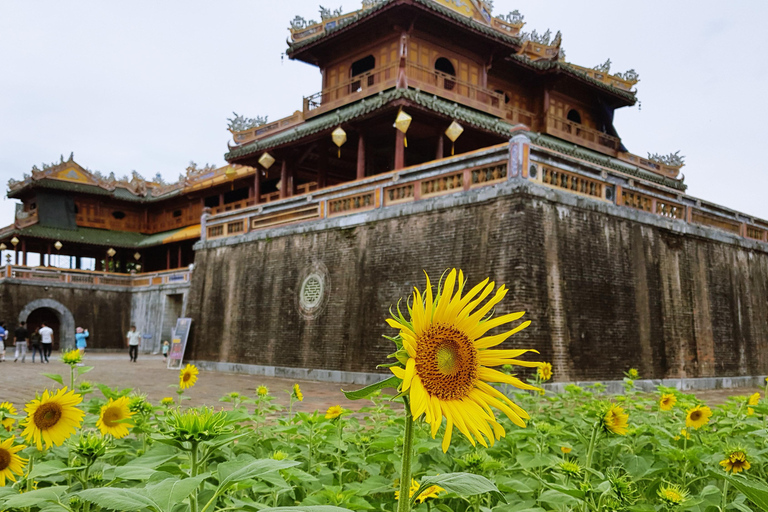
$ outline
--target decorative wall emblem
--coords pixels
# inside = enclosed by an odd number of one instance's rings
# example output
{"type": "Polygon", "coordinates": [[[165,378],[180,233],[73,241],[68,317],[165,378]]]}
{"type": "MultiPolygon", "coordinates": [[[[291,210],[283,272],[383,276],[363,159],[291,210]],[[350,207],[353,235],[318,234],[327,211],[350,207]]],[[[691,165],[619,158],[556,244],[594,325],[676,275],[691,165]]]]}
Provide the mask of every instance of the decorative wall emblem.
{"type": "Polygon", "coordinates": [[[313,273],[305,278],[301,286],[299,302],[304,310],[311,310],[315,308],[320,304],[324,292],[323,277],[315,273],[313,273]]]}
{"type": "Polygon", "coordinates": [[[330,291],[328,271],[324,264],[320,262],[315,262],[300,275],[298,285],[297,304],[300,314],[307,320],[313,319],[319,315],[325,308],[330,291]]]}

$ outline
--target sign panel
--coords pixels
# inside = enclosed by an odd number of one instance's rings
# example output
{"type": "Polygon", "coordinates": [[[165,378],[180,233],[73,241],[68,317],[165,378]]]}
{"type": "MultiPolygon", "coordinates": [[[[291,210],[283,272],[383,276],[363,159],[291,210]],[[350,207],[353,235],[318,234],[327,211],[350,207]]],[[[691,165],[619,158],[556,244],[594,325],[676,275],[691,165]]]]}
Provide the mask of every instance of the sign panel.
{"type": "Polygon", "coordinates": [[[167,369],[181,369],[191,324],[191,318],[178,318],[176,326],[172,334],[172,341],[168,356],[167,369]]]}

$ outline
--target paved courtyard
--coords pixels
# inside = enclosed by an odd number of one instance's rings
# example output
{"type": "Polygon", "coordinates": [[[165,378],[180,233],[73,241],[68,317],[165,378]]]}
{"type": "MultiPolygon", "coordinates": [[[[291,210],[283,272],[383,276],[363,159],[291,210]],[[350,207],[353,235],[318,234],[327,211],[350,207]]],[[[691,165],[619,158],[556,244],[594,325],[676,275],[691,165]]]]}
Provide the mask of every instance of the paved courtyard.
{"type": "MultiPolygon", "coordinates": [[[[218,400],[232,390],[253,397],[257,386],[266,385],[278,404],[288,406],[288,393],[295,382],[299,382],[305,401],[294,405],[294,410],[311,411],[317,410],[324,411],[331,406],[340,404],[347,408],[356,409],[370,402],[364,401],[350,402],[344,396],[340,388],[357,389],[357,385],[310,381],[302,381],[229,373],[201,371],[197,384],[184,394],[192,400],[186,400],[184,404],[193,406],[204,405],[223,407],[230,405],[218,400]]],[[[154,403],[167,396],[175,397],[175,387],[178,382],[178,370],[167,370],[162,356],[140,355],[137,363],[130,363],[127,353],[98,353],[86,355],[85,365],[94,366],[93,370],[82,376],[83,380],[122,388],[131,387],[136,391],[147,394],[149,399],[154,403]]],[[[38,392],[58,385],[41,374],[53,373],[62,375],[66,384],[69,380],[69,367],[59,361],[59,354],[55,352],[49,364],[32,364],[28,356],[26,363],[14,363],[12,357],[0,365],[0,401],[11,401],[21,413],[23,406],[38,392]]],[[[729,396],[750,394],[761,389],[753,388],[701,391],[698,396],[712,405],[724,402],[729,396]]]]}

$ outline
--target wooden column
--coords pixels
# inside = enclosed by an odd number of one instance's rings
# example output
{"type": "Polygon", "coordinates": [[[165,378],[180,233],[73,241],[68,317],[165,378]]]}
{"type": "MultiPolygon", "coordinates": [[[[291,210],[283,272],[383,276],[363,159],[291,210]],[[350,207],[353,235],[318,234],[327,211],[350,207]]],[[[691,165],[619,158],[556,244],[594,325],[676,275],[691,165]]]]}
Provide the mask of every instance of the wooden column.
{"type": "Polygon", "coordinates": [[[288,171],[286,159],[281,162],[280,193],[280,199],[288,197],[289,184],[288,181],[288,171]]]}
{"type": "Polygon", "coordinates": [[[357,164],[357,173],[356,177],[358,180],[365,178],[365,144],[364,137],[362,133],[360,133],[358,139],[357,164]]]}
{"type": "Polygon", "coordinates": [[[404,142],[405,134],[399,130],[396,129],[395,149],[394,164],[394,170],[400,169],[404,167],[404,142]]]}
{"type": "Polygon", "coordinates": [[[47,265],[45,266],[50,267],[51,265],[51,249],[52,247],[50,243],[48,243],[47,246],[47,254],[48,258],[47,265]]]}
{"type": "Polygon", "coordinates": [[[436,149],[436,159],[440,159],[444,157],[444,138],[442,134],[442,132],[438,137],[438,139],[436,149]]]}
{"type": "Polygon", "coordinates": [[[261,170],[257,168],[254,178],[253,190],[254,194],[254,204],[260,204],[260,194],[261,196],[260,188],[260,184],[261,170]]]}
{"type": "Polygon", "coordinates": [[[318,189],[326,188],[327,184],[327,173],[329,164],[328,155],[328,149],[326,145],[322,145],[319,150],[319,159],[318,163],[319,167],[317,173],[317,177],[318,189]]]}
{"type": "Polygon", "coordinates": [[[178,255],[177,264],[177,268],[181,268],[182,266],[182,248],[181,244],[179,244],[178,249],[178,255]]]}
{"type": "Polygon", "coordinates": [[[168,247],[166,251],[166,269],[170,269],[171,268],[170,257],[171,259],[170,247],[168,247]]]}
{"type": "Polygon", "coordinates": [[[22,265],[26,266],[27,262],[26,244],[25,240],[22,240],[21,244],[22,250],[22,265]]]}
{"type": "Polygon", "coordinates": [[[221,193],[219,195],[219,205],[217,206],[222,207],[224,204],[224,195],[225,194],[221,193]]]}

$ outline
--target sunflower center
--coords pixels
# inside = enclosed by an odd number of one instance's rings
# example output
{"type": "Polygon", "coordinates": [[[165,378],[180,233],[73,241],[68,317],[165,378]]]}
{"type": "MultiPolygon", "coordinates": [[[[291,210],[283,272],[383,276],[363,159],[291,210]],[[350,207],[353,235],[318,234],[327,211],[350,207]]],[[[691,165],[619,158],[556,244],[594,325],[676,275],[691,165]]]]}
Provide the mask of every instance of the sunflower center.
{"type": "Polygon", "coordinates": [[[47,429],[56,425],[62,416],[62,407],[57,403],[48,402],[39,406],[35,412],[33,420],[38,429],[47,429]]]}
{"type": "Polygon", "coordinates": [[[182,378],[183,382],[187,382],[189,381],[191,377],[191,373],[187,372],[183,374],[182,378]]]}
{"type": "Polygon", "coordinates": [[[692,421],[696,421],[700,420],[702,414],[699,410],[691,412],[691,413],[690,417],[692,421]]]}
{"type": "Polygon", "coordinates": [[[4,449],[0,448],[0,472],[4,470],[9,467],[11,460],[11,456],[10,452],[4,449]]]}
{"type": "Polygon", "coordinates": [[[417,343],[416,364],[416,371],[426,391],[430,394],[444,400],[462,399],[472,390],[477,379],[478,366],[477,359],[477,351],[465,333],[449,326],[437,324],[431,326],[422,334],[417,343]]]}
{"type": "Polygon", "coordinates": [[[118,425],[118,421],[123,418],[121,418],[121,414],[119,409],[112,407],[107,409],[104,413],[102,417],[102,422],[108,427],[112,428],[118,425]]]}

